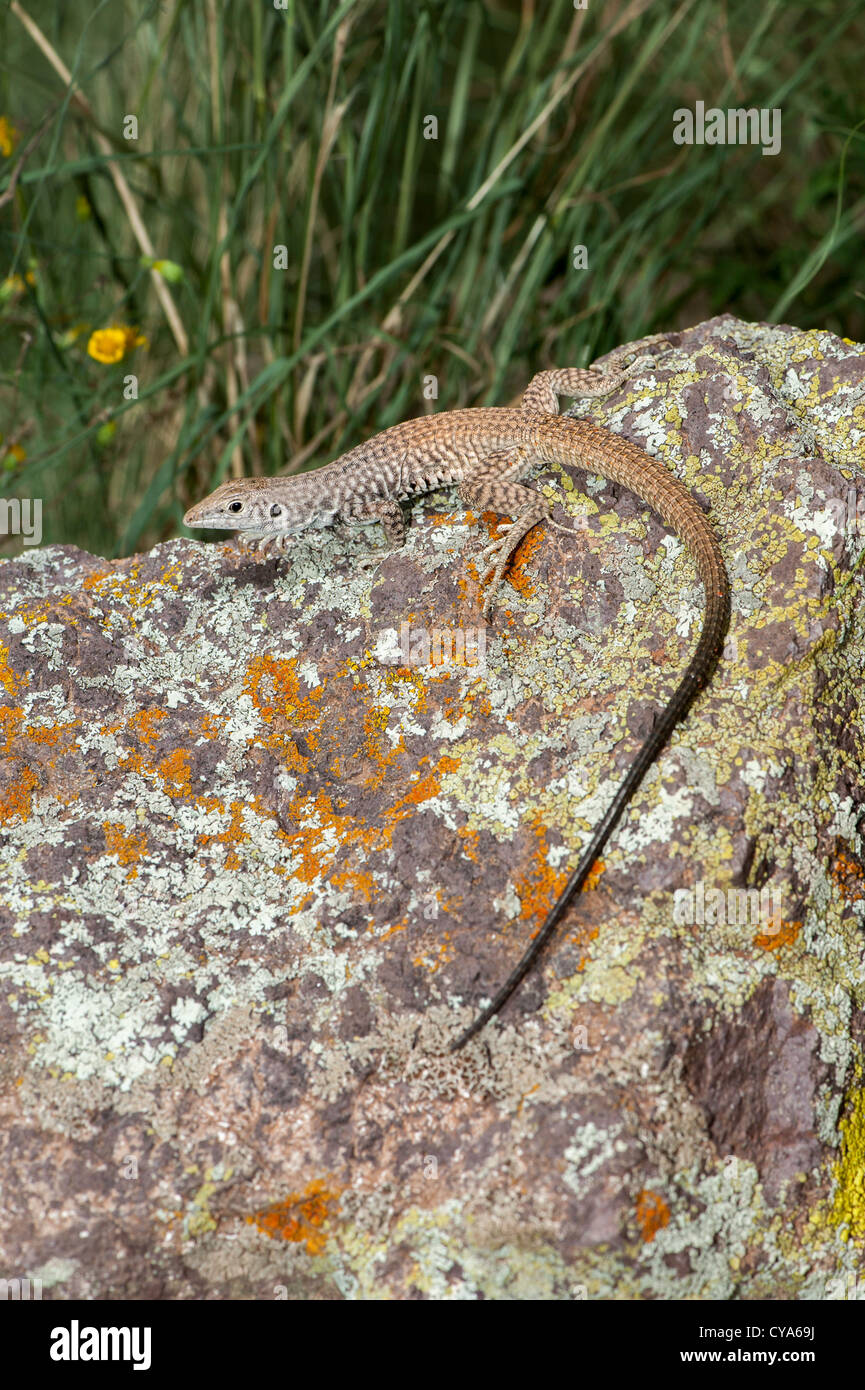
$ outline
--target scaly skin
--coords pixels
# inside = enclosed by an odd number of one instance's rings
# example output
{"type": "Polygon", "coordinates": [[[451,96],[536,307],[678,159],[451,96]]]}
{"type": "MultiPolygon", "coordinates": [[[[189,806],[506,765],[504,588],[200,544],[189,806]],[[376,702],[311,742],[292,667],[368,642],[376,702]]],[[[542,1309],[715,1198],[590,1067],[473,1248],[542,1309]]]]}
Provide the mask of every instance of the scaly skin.
{"type": "Polygon", "coordinates": [[[519,481],[536,460],[575,465],[625,486],[647,503],[693,553],[706,598],[703,628],[686,670],[657,720],[540,931],[494,999],[450,1047],[457,1051],[498,1013],[536,961],[602,851],[638,785],[699,692],[711,678],[722,650],[730,613],[730,584],[718,542],[699,504],[673,474],[637,446],[589,422],[557,416],[558,395],[606,395],[652,359],[640,358],[632,366],[604,375],[592,370],[562,369],[536,375],[525,394],[521,409],[495,408],[464,409],[422,417],[393,426],[320,469],[297,476],[227,482],[187,512],[183,522],[190,527],[230,529],[261,535],[261,547],[273,544],[283,547],[293,535],[342,521],[358,524],[380,521],[391,546],[403,544],[406,530],[400,500],[455,482],[467,506],[516,518],[502,536],[484,551],[493,558],[481,582],[490,582],[483,611],[487,617],[511,555],[527,532],[542,521],[554,526],[546,500],[519,481]]]}

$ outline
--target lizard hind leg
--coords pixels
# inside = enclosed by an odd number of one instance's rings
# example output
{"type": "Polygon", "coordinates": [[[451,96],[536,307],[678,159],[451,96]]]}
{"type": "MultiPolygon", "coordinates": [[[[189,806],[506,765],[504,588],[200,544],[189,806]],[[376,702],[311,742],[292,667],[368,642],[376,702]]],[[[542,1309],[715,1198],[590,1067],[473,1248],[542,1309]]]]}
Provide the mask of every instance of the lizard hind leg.
{"type": "MultiPolygon", "coordinates": [[[[626,361],[628,353],[622,351],[612,356],[602,368],[559,368],[543,371],[533,377],[524,393],[521,404],[522,409],[545,414],[557,415],[559,410],[559,396],[573,399],[602,397],[612,393],[630,379],[657,365],[657,360],[644,352],[630,362],[626,361]]],[[[660,340],[665,335],[656,335],[660,340]]]]}
{"type": "Polygon", "coordinates": [[[495,596],[503,581],[506,569],[515,551],[526,534],[536,525],[549,519],[549,508],[545,500],[531,489],[518,482],[503,478],[500,462],[486,463],[464,478],[460,486],[460,495],[465,504],[478,512],[490,511],[515,518],[504,529],[503,533],[483,550],[484,557],[491,557],[491,563],[481,577],[481,587],[489,584],[483,605],[484,616],[489,620],[495,596]]]}

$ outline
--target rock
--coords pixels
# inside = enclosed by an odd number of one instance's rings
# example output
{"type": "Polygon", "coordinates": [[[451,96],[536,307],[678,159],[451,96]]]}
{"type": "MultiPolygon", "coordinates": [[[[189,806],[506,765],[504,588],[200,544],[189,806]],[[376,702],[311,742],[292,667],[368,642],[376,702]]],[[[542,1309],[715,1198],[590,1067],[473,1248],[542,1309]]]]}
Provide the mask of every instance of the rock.
{"type": "Polygon", "coordinates": [[[65,546],[30,551],[0,565],[0,919],[2,923],[2,1268],[8,1277],[43,1278],[46,1297],[820,1298],[852,1296],[865,1228],[863,1046],[863,605],[865,380],[864,350],[831,335],[720,318],[673,336],[675,349],[608,399],[578,408],[664,459],[709,510],[733,581],[733,617],[725,661],[643,786],[552,948],[500,1017],[460,1055],[446,1049],[519,957],[684,667],[698,631],[703,598],[690,557],[635,497],[575,468],[538,474],[538,482],[585,530],[530,534],[490,627],[479,616],[476,563],[482,542],[451,492],[417,502],[406,548],[361,569],[379,533],[317,533],[280,560],[183,539],[110,563],[65,546]]]}

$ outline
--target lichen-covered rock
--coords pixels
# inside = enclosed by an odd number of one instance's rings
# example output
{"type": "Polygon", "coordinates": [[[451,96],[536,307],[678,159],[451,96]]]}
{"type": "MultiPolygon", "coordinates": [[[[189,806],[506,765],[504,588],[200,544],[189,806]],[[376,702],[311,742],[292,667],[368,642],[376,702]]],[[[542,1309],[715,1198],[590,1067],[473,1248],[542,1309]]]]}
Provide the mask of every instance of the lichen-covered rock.
{"type": "Polygon", "coordinates": [[[732,575],[734,616],[723,665],[649,776],[541,968],[479,1039],[454,1056],[446,1048],[521,955],[685,664],[699,628],[703,596],[689,555],[634,496],[572,468],[539,474],[538,484],[585,528],[529,535],[490,628],[479,617],[476,561],[481,541],[451,494],[417,503],[406,549],[360,567],[378,533],[317,533],[281,560],[182,539],[115,563],[57,546],[0,565],[0,1062],[2,1077],[0,1269],[42,1280],[46,1297],[865,1297],[857,1272],[865,1236],[863,725],[865,349],[823,333],[743,324],[725,316],[674,337],[675,349],[613,396],[580,409],[662,457],[708,508],[732,575]]]}

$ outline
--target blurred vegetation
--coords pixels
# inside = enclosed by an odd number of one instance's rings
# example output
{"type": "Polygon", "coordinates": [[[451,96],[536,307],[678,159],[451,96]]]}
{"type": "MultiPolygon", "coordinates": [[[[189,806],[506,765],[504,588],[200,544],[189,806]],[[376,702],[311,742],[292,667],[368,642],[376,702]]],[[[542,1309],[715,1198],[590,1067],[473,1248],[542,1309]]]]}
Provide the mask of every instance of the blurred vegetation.
{"type": "Polygon", "coordinates": [[[257,474],[316,465],[392,422],[435,408],[510,401],[543,366],[584,364],[625,340],[727,311],[865,338],[861,277],[865,174],[861,68],[865,19],[861,2],[595,0],[583,11],[570,0],[364,0],[219,3],[215,0],[98,0],[90,7],[37,0],[0,0],[0,494],[43,498],[45,539],[120,554],[178,533],[183,509],[231,472],[257,474]],[[773,158],[754,146],[677,146],[672,139],[674,109],[696,104],[782,109],[783,149],[773,158]],[[424,400],[424,377],[438,378],[438,401],[424,400]],[[574,269],[573,247],[587,246],[588,269],[574,269]],[[138,377],[138,399],[125,399],[128,374],[138,377]]]}

